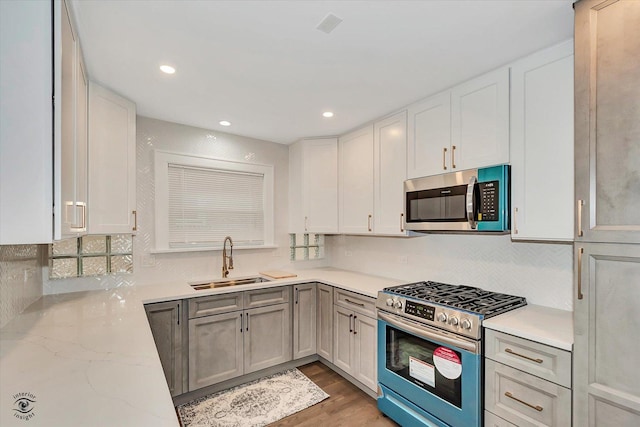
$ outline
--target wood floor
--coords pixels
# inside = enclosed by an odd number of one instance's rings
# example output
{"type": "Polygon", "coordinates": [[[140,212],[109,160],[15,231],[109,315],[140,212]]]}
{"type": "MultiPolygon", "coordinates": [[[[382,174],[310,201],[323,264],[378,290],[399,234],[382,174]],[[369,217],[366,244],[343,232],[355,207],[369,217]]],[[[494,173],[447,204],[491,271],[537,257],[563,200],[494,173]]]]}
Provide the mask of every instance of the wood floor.
{"type": "Polygon", "coordinates": [[[269,427],[282,426],[299,426],[316,427],[320,426],[333,427],[369,427],[398,426],[393,421],[385,417],[377,408],[375,400],[329,368],[319,362],[316,362],[297,368],[327,393],[331,396],[318,404],[269,425],[269,427]]]}

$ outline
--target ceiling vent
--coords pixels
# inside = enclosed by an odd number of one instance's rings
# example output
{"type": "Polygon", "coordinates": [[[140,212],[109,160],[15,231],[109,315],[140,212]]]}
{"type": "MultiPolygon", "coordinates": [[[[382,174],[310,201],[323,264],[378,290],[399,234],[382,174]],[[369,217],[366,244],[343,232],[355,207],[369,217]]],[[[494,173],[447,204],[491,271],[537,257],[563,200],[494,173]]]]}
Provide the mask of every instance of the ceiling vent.
{"type": "Polygon", "coordinates": [[[316,28],[321,31],[327,34],[331,33],[342,21],[342,19],[338,17],[331,13],[329,13],[318,25],[316,28]]]}

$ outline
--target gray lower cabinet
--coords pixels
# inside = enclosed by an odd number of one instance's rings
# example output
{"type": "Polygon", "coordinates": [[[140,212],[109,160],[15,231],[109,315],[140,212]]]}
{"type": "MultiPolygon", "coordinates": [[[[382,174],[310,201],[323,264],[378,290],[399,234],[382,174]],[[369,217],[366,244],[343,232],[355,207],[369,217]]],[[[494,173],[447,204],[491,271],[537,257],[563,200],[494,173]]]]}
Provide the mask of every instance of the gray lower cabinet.
{"type": "Polygon", "coordinates": [[[316,354],[316,291],[316,283],[293,285],[293,359],[297,359],[316,354]]]}
{"type": "Polygon", "coordinates": [[[245,310],[244,353],[244,374],[246,374],[292,360],[291,320],[290,303],[284,303],[275,305],[245,310]]]}
{"type": "Polygon", "coordinates": [[[543,426],[566,427],[571,425],[571,352],[504,333],[488,329],[485,332],[485,426],[501,426],[539,427],[543,426]]]}
{"type": "Polygon", "coordinates": [[[317,343],[316,348],[317,354],[330,362],[333,362],[333,321],[334,317],[333,302],[333,297],[334,287],[319,283],[317,285],[317,304],[316,339],[317,343]]]}
{"type": "Polygon", "coordinates": [[[188,377],[189,391],[194,390],[289,361],[292,357],[292,345],[291,341],[292,327],[290,302],[291,286],[278,287],[194,298],[189,300],[189,373],[188,377]]]}
{"type": "Polygon", "coordinates": [[[183,329],[184,323],[181,318],[184,312],[183,307],[183,303],[181,300],[147,304],[145,305],[145,309],[150,326],[171,395],[175,396],[183,393],[183,329]]]}
{"type": "Polygon", "coordinates": [[[189,320],[189,390],[193,390],[239,376],[243,374],[244,352],[243,354],[244,343],[243,318],[244,314],[241,310],[227,313],[196,318],[189,320]]]}
{"type": "Polygon", "coordinates": [[[334,322],[333,363],[370,389],[375,391],[377,387],[377,356],[376,352],[377,334],[377,320],[362,313],[368,310],[368,306],[372,299],[355,294],[348,295],[350,303],[341,301],[346,291],[341,290],[334,295],[334,322]],[[343,306],[352,303],[365,304],[363,310],[354,310],[343,306]]]}
{"type": "Polygon", "coordinates": [[[637,366],[640,350],[640,245],[628,244],[576,243],[574,318],[574,426],[595,426],[599,427],[640,426],[640,370],[637,366]]]}

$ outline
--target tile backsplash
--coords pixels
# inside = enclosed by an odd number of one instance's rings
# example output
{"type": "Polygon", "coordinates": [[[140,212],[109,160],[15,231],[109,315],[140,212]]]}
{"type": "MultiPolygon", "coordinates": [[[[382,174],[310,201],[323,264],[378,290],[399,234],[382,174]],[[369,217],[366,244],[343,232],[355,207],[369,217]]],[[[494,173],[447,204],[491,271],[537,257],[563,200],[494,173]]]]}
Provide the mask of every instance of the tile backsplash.
{"type": "Polygon", "coordinates": [[[43,292],[42,283],[42,275],[43,253],[46,249],[46,245],[2,245],[0,249],[0,327],[2,327],[31,304],[40,298],[43,292]]]}

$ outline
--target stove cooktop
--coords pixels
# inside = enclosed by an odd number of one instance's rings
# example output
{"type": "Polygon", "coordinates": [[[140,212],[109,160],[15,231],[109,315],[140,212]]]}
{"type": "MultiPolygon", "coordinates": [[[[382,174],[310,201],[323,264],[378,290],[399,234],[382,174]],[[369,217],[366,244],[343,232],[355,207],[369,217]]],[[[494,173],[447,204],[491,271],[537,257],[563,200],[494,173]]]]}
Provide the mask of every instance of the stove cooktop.
{"type": "Polygon", "coordinates": [[[406,297],[425,302],[429,302],[478,314],[484,318],[488,318],[526,305],[526,298],[489,291],[474,287],[462,285],[454,285],[430,281],[423,281],[408,284],[385,288],[384,293],[406,297]]]}

